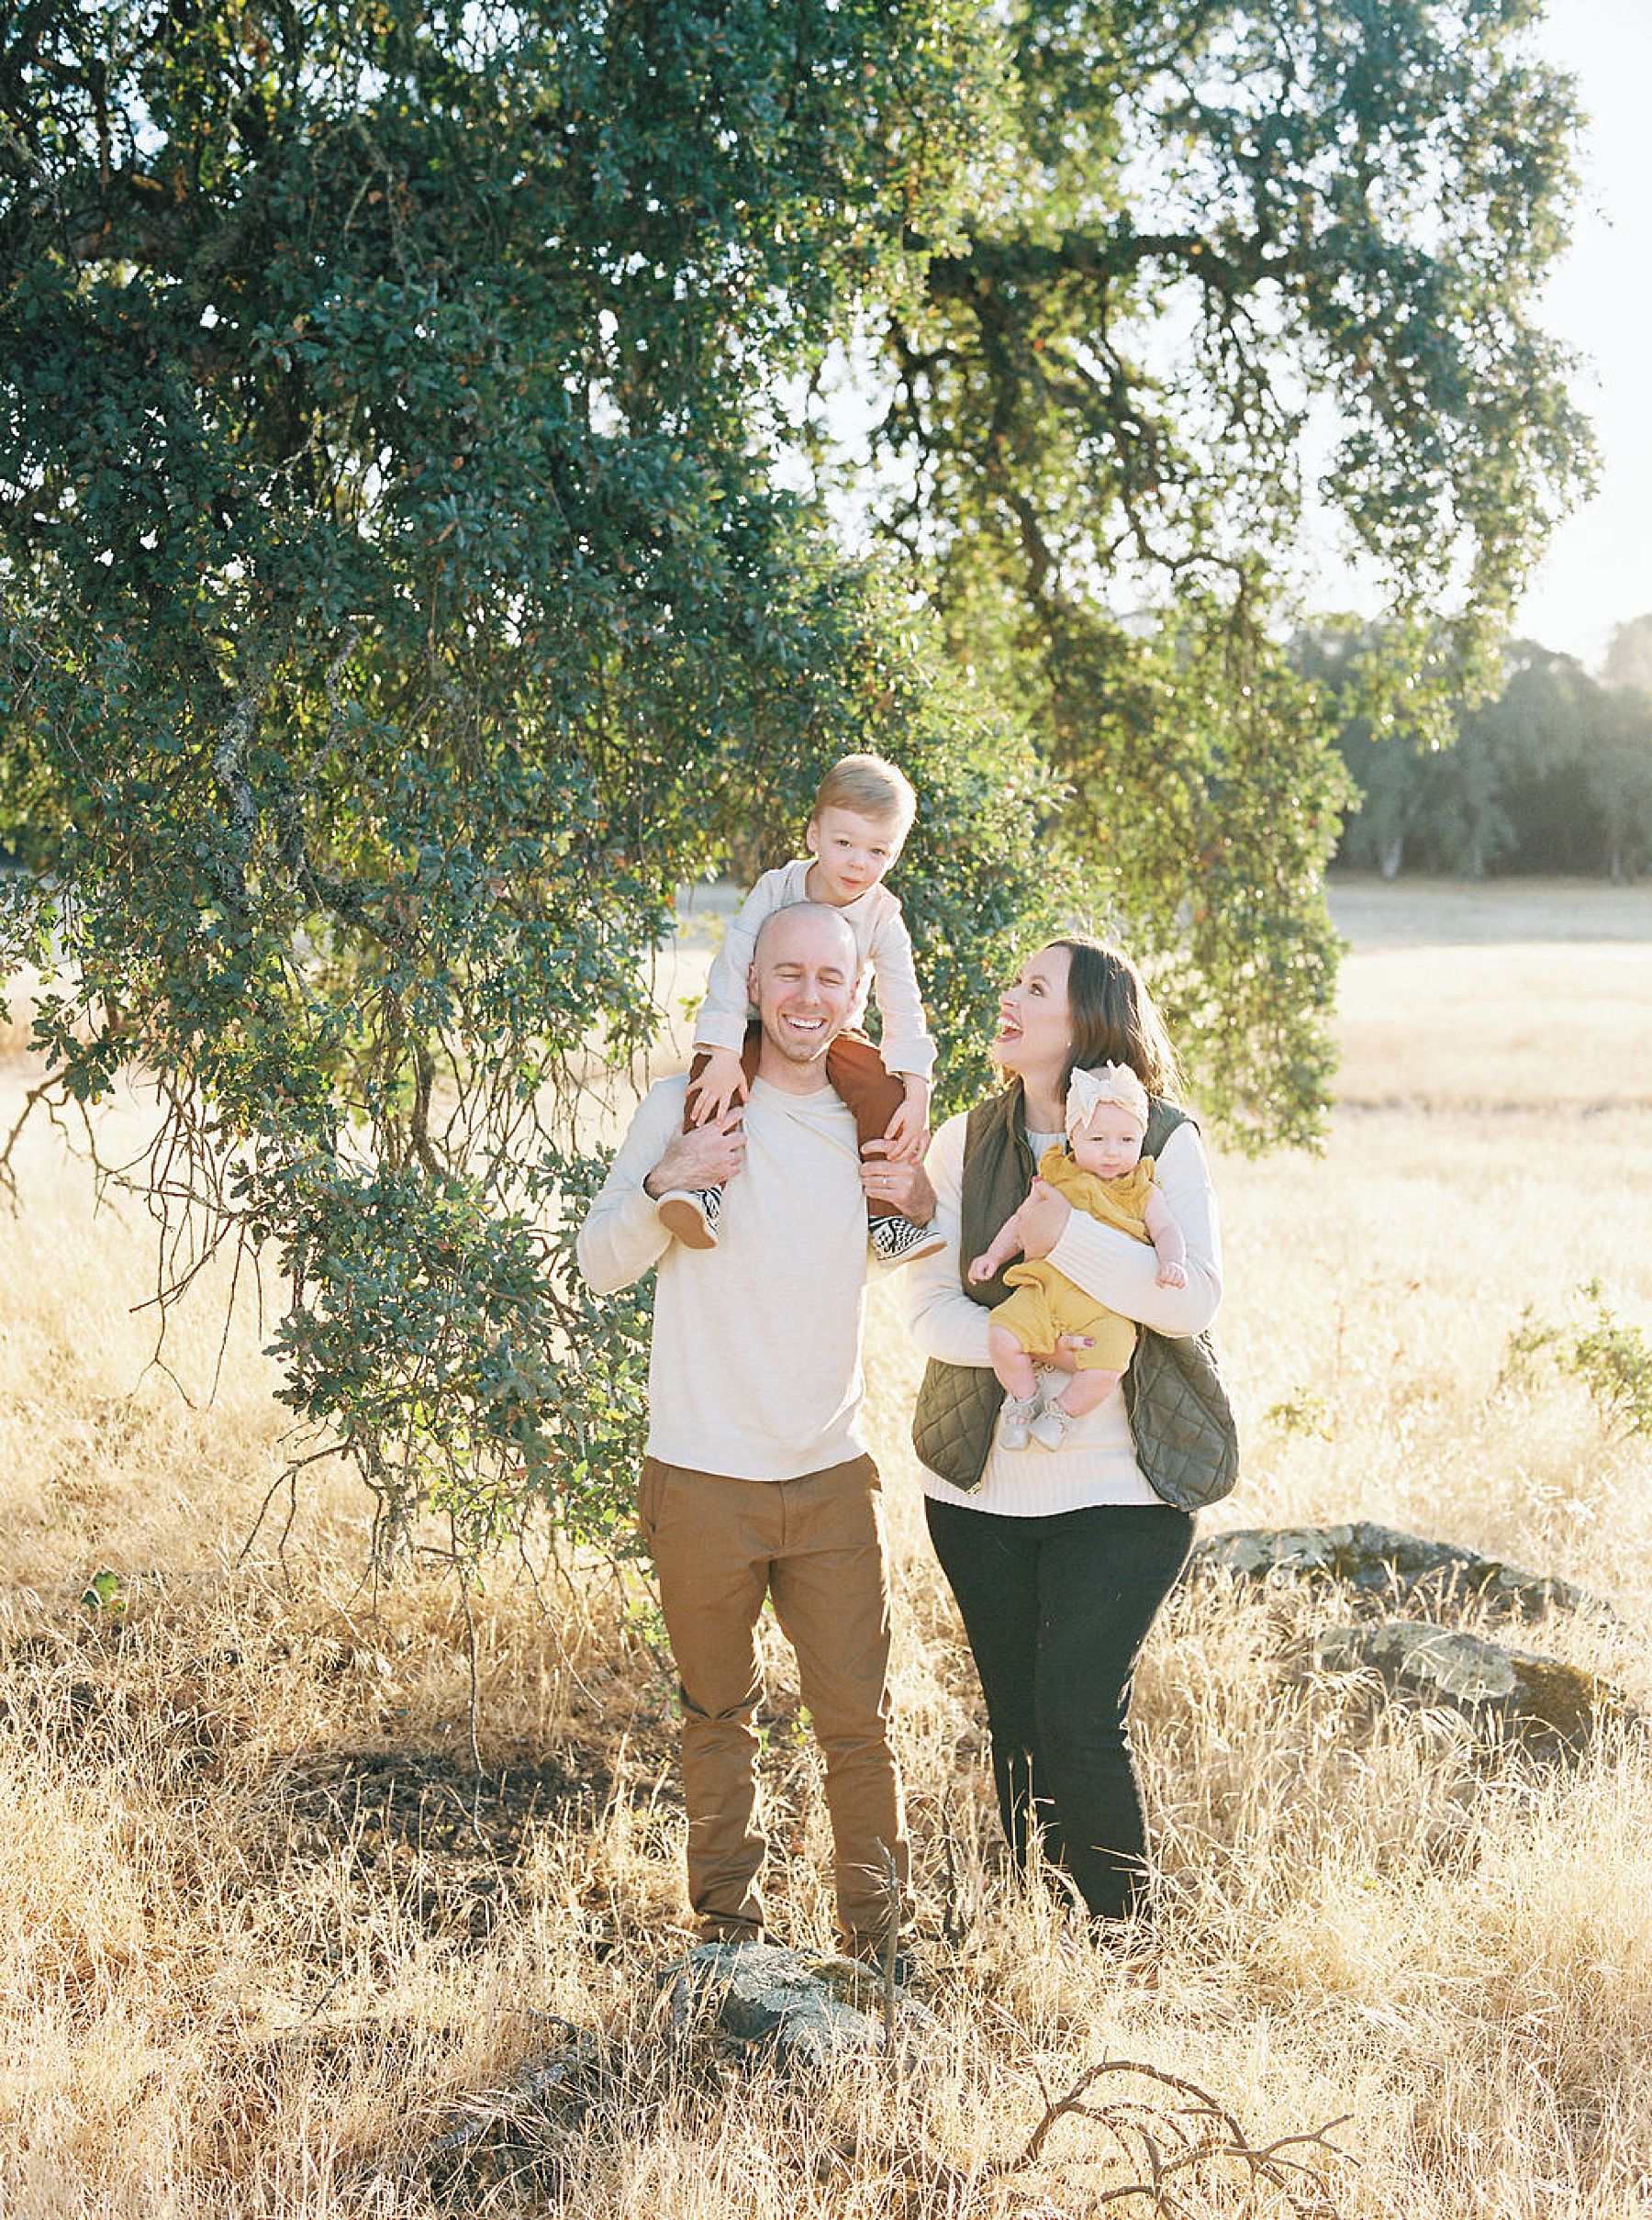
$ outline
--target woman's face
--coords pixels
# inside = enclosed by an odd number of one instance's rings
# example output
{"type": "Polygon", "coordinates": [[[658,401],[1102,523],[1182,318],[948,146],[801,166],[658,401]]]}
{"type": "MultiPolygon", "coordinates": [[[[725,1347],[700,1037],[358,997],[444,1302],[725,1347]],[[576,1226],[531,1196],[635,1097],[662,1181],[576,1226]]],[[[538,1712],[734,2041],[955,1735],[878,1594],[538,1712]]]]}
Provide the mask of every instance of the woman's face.
{"type": "Polygon", "coordinates": [[[1000,1029],[992,1049],[993,1059],[1002,1070],[1032,1085],[1056,1088],[1063,1082],[1073,1040],[1073,1022],[1068,993],[1071,951],[1055,943],[1037,952],[1023,965],[1000,998],[1000,1029]]]}

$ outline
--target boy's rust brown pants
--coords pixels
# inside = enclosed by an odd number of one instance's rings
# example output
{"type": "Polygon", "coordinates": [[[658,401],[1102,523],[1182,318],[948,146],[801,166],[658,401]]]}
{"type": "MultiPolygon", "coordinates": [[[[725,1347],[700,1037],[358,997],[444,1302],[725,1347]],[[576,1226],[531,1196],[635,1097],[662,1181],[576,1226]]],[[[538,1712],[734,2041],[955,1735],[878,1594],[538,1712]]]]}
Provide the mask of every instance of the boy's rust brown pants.
{"type": "MultiPolygon", "coordinates": [[[[887,1072],[877,1047],[859,1032],[839,1033],[825,1053],[828,1079],[854,1119],[858,1143],[863,1151],[867,1141],[881,1139],[906,1096],[901,1080],[887,1072]]],[[[742,1053],[742,1065],[748,1085],[755,1078],[762,1043],[761,1025],[754,1021],[749,1023],[742,1053]]],[[[708,1059],[704,1050],[695,1054],[689,1067],[690,1088],[700,1077],[708,1059]]],[[[684,1131],[693,1130],[694,1119],[685,1110],[684,1131]]],[[[868,1216],[887,1215],[872,1210],[868,1205],[868,1216]]]]}
{"type": "Polygon", "coordinates": [[[698,1928],[707,1938],[754,1936],[764,1925],[761,1878],[765,1851],[757,1809],[755,1707],[762,1690],[757,1627],[766,1597],[798,1657],[800,1691],[825,1761],[825,1792],[833,1834],[839,1927],[856,1956],[881,1947],[891,1914],[886,1848],[903,1899],[909,1873],[899,1773],[887,1736],[889,1615],[876,1466],[865,1456],[791,1480],[755,1482],[644,1460],[639,1492],[640,1520],[653,1554],[662,1605],[683,1693],[681,1768],[688,1826],[688,1893],[698,1928]]]}

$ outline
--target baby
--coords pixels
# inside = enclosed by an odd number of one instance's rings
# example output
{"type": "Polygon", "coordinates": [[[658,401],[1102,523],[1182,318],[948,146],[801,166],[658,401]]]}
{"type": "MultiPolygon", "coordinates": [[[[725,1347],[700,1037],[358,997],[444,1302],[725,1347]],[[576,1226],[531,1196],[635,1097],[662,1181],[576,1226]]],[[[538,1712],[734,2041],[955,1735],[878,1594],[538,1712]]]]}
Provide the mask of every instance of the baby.
{"type": "MultiPolygon", "coordinates": [[[[1007,1393],[998,1440],[1005,1449],[1022,1449],[1031,1438],[1052,1450],[1062,1445],[1074,1420],[1095,1409],[1116,1390],[1135,1344],[1135,1325],[1089,1298],[1045,1260],[1015,1266],[1004,1277],[1016,1292],[991,1311],[989,1345],[993,1369],[1007,1393]],[[1075,1336],[1089,1344],[1075,1352],[1077,1367],[1057,1393],[1041,1390],[1034,1358],[1050,1365],[1063,1338],[1075,1336]]],[[[1073,1072],[1065,1109],[1068,1148],[1051,1147],[1039,1165],[1039,1176],[1077,1209],[1155,1246],[1160,1285],[1186,1286],[1186,1243],[1155,1184],[1153,1160],[1141,1155],[1149,1114],[1145,1088],[1130,1066],[1111,1063],[1073,1072]]],[[[968,1270],[972,1281],[988,1281],[1021,1246],[1019,1210],[968,1270]]]]}

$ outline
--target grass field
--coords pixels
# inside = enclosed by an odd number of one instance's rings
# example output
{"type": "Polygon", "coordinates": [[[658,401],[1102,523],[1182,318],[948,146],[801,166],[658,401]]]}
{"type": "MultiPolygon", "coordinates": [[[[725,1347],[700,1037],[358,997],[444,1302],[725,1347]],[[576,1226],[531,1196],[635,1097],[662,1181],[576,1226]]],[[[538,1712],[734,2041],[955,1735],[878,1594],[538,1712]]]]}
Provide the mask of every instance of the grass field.
{"type": "MultiPolygon", "coordinates": [[[[905,1425],[918,1369],[885,1290],[876,1297],[871,1403],[899,1574],[899,1728],[920,1871],[916,1951],[939,2028],[920,2081],[854,2070],[813,2092],[665,2037],[655,1975],[684,1936],[669,1678],[642,1590],[610,1569],[508,1563],[474,1601],[486,1783],[473,1798],[464,1610],[446,1580],[417,1571],[378,1594],[363,1585],[367,1512],[347,1479],[318,1469],[258,1524],[285,1454],[255,1317],[235,1320],[216,1392],[222,1310],[207,1300],[173,1324],[165,1375],[151,1367],[150,1229],[141,1210],[94,1216],[88,1182],[45,1130],[27,1141],[0,1287],[0,2213],[23,2216],[566,2213],[613,2220],[918,2214],[1047,2220],[1173,2208],[1118,2200],[1095,2123],[1064,2121],[1031,2168],[1012,2164],[1053,2094],[1107,2056],[1189,2078],[1222,2099],[1256,2145],[1336,2120],[1337,2159],[1309,2144],[1324,2214],[1377,2220],[1614,2220],[1652,2213],[1652,1765],[1637,1728],[1561,1767],[1475,1746],[1451,1716],[1365,1709],[1301,1665],[1334,1602],[1192,1587],[1163,1622],[1143,1669],[1136,1714],[1167,1900],[1160,1983],[1143,1989],[1005,1889],[997,1872],[975,1684],[922,1534],[905,1425]],[[511,2095],[521,2068],[557,2047],[566,2020],[601,2038],[582,2114],[511,2095]],[[462,2108],[510,2125],[456,2158],[431,2153],[462,2108]],[[81,1601],[104,1568],[119,1575],[122,1615],[81,1601]]],[[[1652,1711],[1652,1505],[1646,1442],[1615,1437],[1579,1377],[1509,1355],[1522,1322],[1581,1320],[1580,1285],[1597,1279],[1622,1322],[1652,1327],[1652,894],[1593,887],[1399,886],[1340,886],[1334,908],[1353,944],[1342,991],[1343,1092],[1324,1155],[1218,1164],[1229,1259],[1222,1337],[1243,1410],[1248,1469],[1216,1524],[1375,1518],[1568,1576],[1616,1605],[1615,1623],[1553,1618],[1517,1638],[1602,1674],[1652,1711]]],[[[825,1835],[815,1759],[776,1645],[766,1735],[777,1921],[802,1943],[828,1942],[825,1835]]],[[[1211,2180],[1184,2192],[1198,2220],[1289,2209],[1211,2180]]],[[[6,1123],[28,1077],[15,1059],[0,1075],[6,1123]]]]}

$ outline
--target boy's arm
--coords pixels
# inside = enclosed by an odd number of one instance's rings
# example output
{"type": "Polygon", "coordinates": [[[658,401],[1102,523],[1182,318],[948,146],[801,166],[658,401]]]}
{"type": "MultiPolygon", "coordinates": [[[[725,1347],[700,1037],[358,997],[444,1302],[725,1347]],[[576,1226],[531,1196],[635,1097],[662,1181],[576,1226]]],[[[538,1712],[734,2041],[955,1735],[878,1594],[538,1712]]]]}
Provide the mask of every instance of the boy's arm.
{"type": "Polygon", "coordinates": [[[697,1125],[725,1116],[728,1110],[746,1099],[749,1091],[741,1055],[719,1047],[706,1047],[696,1052],[697,1062],[701,1055],[705,1061],[697,1077],[691,1077],[686,1100],[686,1111],[697,1125]]]}
{"type": "Polygon", "coordinates": [[[768,916],[782,904],[784,870],[776,869],[761,876],[728,927],[709,970],[706,994],[694,1026],[695,1046],[724,1049],[738,1056],[744,1043],[749,1003],[747,982],[758,932],[768,916]]]}
{"type": "Polygon", "coordinates": [[[1144,1223],[1158,1259],[1158,1285],[1181,1288],[1187,1285],[1187,1245],[1178,1225],[1159,1190],[1155,1187],[1148,1195],[1144,1209],[1144,1223]]]}
{"type": "MultiPolygon", "coordinates": [[[[933,1074],[937,1051],[930,1033],[918,984],[911,941],[897,898],[881,888],[887,905],[871,936],[869,957],[873,976],[873,993],[882,1021],[881,1051],[886,1069],[896,1076],[928,1081],[933,1074]]],[[[927,1099],[922,1105],[927,1121],[927,1099]]]]}
{"type": "Polygon", "coordinates": [[[932,1088],[930,1079],[909,1072],[901,1076],[905,1098],[891,1119],[884,1136],[893,1161],[921,1162],[930,1136],[929,1110],[932,1088]]]}

